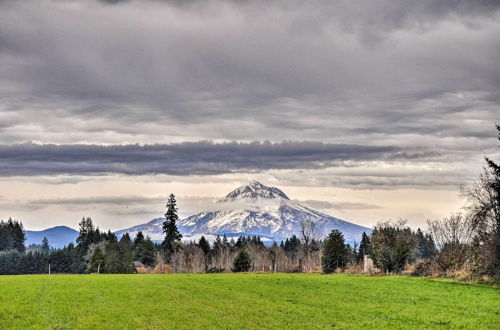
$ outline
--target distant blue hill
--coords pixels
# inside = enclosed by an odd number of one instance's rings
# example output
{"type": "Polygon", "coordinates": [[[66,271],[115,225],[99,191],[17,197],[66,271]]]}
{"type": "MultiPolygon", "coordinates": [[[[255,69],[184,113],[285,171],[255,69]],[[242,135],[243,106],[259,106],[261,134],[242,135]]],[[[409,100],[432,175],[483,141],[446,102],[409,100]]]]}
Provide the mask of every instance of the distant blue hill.
{"type": "Polygon", "coordinates": [[[50,228],[40,231],[32,231],[26,230],[26,240],[25,245],[28,246],[31,244],[40,244],[45,236],[49,241],[49,245],[53,248],[61,248],[71,243],[76,243],[76,239],[79,234],[79,232],[71,228],[64,226],[58,226],[50,228]]]}

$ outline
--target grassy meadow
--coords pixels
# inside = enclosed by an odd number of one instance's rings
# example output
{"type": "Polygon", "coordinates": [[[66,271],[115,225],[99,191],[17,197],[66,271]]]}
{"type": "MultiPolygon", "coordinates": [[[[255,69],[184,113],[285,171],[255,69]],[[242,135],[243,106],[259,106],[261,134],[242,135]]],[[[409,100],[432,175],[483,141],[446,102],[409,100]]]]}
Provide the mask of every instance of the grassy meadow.
{"type": "Polygon", "coordinates": [[[0,329],[107,329],[111,328],[128,329],[144,328],[155,329],[165,328],[186,329],[220,328],[229,329],[254,328],[308,329],[315,328],[439,328],[500,329],[500,289],[496,287],[466,284],[447,280],[433,280],[401,276],[373,277],[338,274],[333,275],[303,274],[181,274],[177,275],[52,275],[0,276],[0,329]]]}

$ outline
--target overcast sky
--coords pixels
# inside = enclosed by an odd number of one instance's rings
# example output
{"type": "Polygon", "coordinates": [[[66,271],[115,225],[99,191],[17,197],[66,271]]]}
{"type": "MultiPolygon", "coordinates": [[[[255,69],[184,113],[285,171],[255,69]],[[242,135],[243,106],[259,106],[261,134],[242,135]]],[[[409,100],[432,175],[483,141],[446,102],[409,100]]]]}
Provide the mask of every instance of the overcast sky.
{"type": "Polygon", "coordinates": [[[91,216],[101,228],[115,230],[148,221],[163,214],[165,197],[172,192],[178,195],[181,217],[209,208],[213,201],[251,179],[281,188],[289,196],[342,219],[369,226],[382,219],[406,217],[414,227],[423,224],[427,218],[440,217],[459,210],[465,202],[458,195],[460,185],[470,183],[480,172],[486,156],[500,157],[494,124],[500,121],[500,1],[470,0],[271,1],[257,0],[235,1],[109,1],[59,0],[18,1],[0,0],[0,219],[11,217],[21,220],[29,230],[64,224],[75,228],[82,216],[91,216]]]}

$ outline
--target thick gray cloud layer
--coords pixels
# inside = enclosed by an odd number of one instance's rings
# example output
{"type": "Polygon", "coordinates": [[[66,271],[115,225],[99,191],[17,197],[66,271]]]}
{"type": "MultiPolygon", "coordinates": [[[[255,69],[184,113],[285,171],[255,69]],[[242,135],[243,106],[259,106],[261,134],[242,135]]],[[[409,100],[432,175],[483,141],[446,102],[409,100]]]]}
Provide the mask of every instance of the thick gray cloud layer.
{"type": "Polygon", "coordinates": [[[484,124],[498,119],[500,68],[496,63],[500,54],[500,21],[498,1],[308,1],[130,1],[111,4],[89,1],[42,1],[2,1],[0,9],[0,140],[4,143],[18,143],[32,140],[47,143],[149,143],[207,139],[279,141],[290,138],[348,143],[363,143],[375,140],[388,144],[397,137],[411,138],[411,144],[429,145],[430,138],[440,138],[437,143],[446,143],[446,138],[467,137],[466,145],[477,144],[488,134],[484,124]]]}
{"type": "Polygon", "coordinates": [[[351,161],[388,160],[424,158],[433,156],[417,152],[408,152],[395,147],[330,144],[306,142],[260,143],[226,143],[216,144],[208,142],[197,142],[166,145],[151,145],[141,146],[137,145],[115,146],[83,145],[44,145],[28,144],[4,146],[0,145],[0,176],[68,174],[78,175],[111,173],[141,175],[148,174],[190,175],[203,175],[275,169],[295,169],[322,168],[351,161]]]}
{"type": "Polygon", "coordinates": [[[500,120],[500,7],[499,1],[409,1],[293,1],[59,1],[0,1],[0,111],[1,175],[82,174],[110,172],[131,174],[164,173],[177,175],[226,173],[275,169],[312,169],[338,165],[357,165],[358,179],[340,173],[350,168],[340,168],[333,180],[331,172],[314,173],[296,178],[290,173],[288,181],[325,182],[323,176],[343,185],[358,185],[361,175],[372,174],[361,181],[368,185],[422,185],[427,178],[432,185],[450,185],[470,177],[465,167],[476,170],[484,155],[494,153],[496,145],[493,123],[500,120]],[[440,160],[436,177],[418,176],[424,169],[415,164],[440,160]],[[325,143],[280,143],[272,145],[218,143],[232,140],[241,142],[260,141],[321,141],[325,143]],[[58,146],[18,145],[27,141],[62,144],[58,146]],[[386,161],[399,161],[398,168],[387,170],[386,161]],[[135,143],[160,145],[143,147],[118,145],[135,143]],[[181,142],[201,140],[218,142],[185,144],[181,142]]]}

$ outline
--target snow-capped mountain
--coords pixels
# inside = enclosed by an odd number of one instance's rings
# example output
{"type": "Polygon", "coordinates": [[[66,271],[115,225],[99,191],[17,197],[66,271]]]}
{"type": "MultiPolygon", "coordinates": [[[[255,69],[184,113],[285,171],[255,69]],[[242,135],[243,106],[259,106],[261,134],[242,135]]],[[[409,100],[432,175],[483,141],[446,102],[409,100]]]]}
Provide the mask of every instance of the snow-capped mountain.
{"type": "MultiPolygon", "coordinates": [[[[289,199],[287,195],[278,188],[266,186],[256,181],[251,182],[231,192],[223,199],[218,201],[215,207],[217,211],[202,212],[178,221],[178,227],[185,240],[197,239],[202,235],[212,237],[216,235],[226,235],[230,237],[245,235],[257,235],[268,241],[280,241],[295,235],[300,236],[301,229],[304,224],[314,224],[316,238],[322,238],[335,228],[342,231],[347,241],[360,241],[362,232],[370,233],[371,229],[336,218],[320,212],[298,202],[289,199]]],[[[162,228],[163,218],[157,218],[147,223],[116,232],[117,236],[127,232],[133,236],[139,231],[155,240],[163,239],[162,228]]]]}

